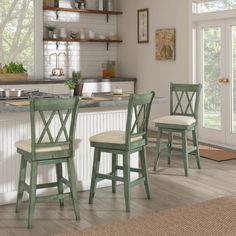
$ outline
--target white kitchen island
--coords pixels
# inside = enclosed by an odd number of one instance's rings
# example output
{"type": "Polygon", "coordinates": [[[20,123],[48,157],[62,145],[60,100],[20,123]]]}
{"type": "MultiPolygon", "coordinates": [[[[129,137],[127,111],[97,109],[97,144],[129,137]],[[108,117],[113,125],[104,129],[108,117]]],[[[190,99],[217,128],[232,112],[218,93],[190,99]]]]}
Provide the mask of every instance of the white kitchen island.
{"type": "MultiPolygon", "coordinates": [[[[81,103],[77,122],[76,137],[78,147],[75,154],[75,163],[77,174],[78,186],[78,190],[88,190],[90,186],[93,158],[93,148],[90,147],[89,137],[98,133],[111,130],[125,130],[127,111],[128,98],[119,99],[115,98],[107,101],[91,104],[85,104],[81,103]]],[[[0,184],[0,204],[6,204],[15,202],[18,182],[18,176],[20,161],[20,155],[16,153],[15,143],[16,141],[30,138],[30,119],[28,107],[15,107],[8,105],[2,100],[0,103],[0,184]]],[[[41,166],[39,170],[38,183],[44,183],[56,180],[55,166],[51,165],[52,166],[41,166]]],[[[109,154],[103,154],[101,161],[101,172],[106,173],[111,171],[111,159],[109,154]]],[[[131,164],[134,168],[138,166],[138,161],[137,154],[133,154],[131,158],[131,164]]],[[[103,181],[99,183],[98,187],[107,186],[111,184],[111,181],[103,181]]],[[[159,98],[154,100],[157,102],[163,102],[164,98],[159,98]]],[[[64,171],[66,174],[66,166],[64,166],[64,171]]],[[[43,195],[43,190],[38,193],[43,195]]],[[[27,199],[27,194],[23,197],[27,199]]],[[[57,191],[55,189],[51,191],[57,191]]]]}
{"type": "MultiPolygon", "coordinates": [[[[77,177],[79,190],[88,190],[90,186],[90,182],[93,159],[93,148],[90,148],[89,137],[97,133],[110,130],[124,130],[125,126],[127,111],[126,109],[116,109],[118,108],[100,110],[100,108],[91,109],[81,108],[78,117],[76,133],[76,140],[78,144],[78,148],[76,150],[74,159],[77,172],[77,177]]],[[[0,204],[5,204],[15,202],[18,182],[18,176],[20,161],[20,155],[16,153],[15,143],[16,141],[30,138],[30,119],[29,112],[25,111],[23,112],[5,113],[0,115],[0,174],[0,204]]],[[[54,166],[40,166],[38,178],[38,183],[48,182],[57,180],[54,166]]],[[[111,159],[105,154],[101,161],[101,171],[105,173],[110,171],[111,165],[111,159]]],[[[102,181],[99,186],[105,186],[111,183],[102,181]]],[[[132,165],[137,166],[137,158],[133,158],[132,165]]],[[[64,170],[66,173],[66,169],[64,165],[64,170]]]]}

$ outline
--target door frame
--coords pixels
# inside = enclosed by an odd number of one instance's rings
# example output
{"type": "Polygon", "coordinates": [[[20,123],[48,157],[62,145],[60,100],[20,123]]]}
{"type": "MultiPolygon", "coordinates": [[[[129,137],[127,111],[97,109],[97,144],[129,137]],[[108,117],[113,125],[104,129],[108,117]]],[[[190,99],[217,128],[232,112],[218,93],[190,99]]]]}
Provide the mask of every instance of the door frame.
{"type": "MultiPolygon", "coordinates": [[[[196,52],[196,81],[202,83],[203,81],[203,35],[202,35],[204,27],[221,27],[221,40],[222,38],[221,47],[221,57],[220,62],[221,72],[221,76],[229,78],[230,82],[227,84],[222,84],[221,87],[221,130],[216,130],[208,128],[203,127],[203,111],[204,113],[203,104],[203,100],[202,98],[200,102],[200,106],[199,129],[199,140],[209,143],[216,144],[227,147],[235,148],[234,145],[236,141],[236,134],[233,134],[231,128],[232,123],[227,121],[227,119],[231,119],[230,117],[233,111],[232,108],[232,99],[233,95],[232,90],[232,64],[232,47],[232,41],[231,26],[234,25],[236,26],[236,20],[216,20],[212,21],[201,21],[196,24],[196,35],[197,33],[196,44],[197,49],[196,52]]],[[[203,98],[204,92],[204,86],[202,90],[201,97],[203,98]]]]}

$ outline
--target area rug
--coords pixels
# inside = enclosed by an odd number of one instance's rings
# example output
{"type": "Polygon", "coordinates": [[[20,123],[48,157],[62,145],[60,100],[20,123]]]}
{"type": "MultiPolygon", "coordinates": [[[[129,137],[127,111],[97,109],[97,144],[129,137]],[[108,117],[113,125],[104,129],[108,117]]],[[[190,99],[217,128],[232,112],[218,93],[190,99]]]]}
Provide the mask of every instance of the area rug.
{"type": "Polygon", "coordinates": [[[154,213],[142,216],[143,217],[134,218],[112,224],[93,226],[93,227],[78,231],[62,234],[59,236],[175,236],[236,236],[236,197],[224,197],[200,203],[165,210],[158,213],[154,213]]]}
{"type": "Polygon", "coordinates": [[[219,162],[224,161],[236,159],[236,152],[227,149],[215,147],[207,145],[201,145],[199,146],[200,156],[204,158],[205,158],[219,162]]]}

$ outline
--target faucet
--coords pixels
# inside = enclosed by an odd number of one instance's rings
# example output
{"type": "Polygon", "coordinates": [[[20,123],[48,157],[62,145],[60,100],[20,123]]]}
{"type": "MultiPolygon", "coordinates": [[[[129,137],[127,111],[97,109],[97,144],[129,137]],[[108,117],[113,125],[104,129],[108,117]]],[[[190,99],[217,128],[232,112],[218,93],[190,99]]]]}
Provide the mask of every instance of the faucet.
{"type": "Polygon", "coordinates": [[[60,67],[60,56],[62,56],[62,54],[65,58],[64,63],[67,64],[66,55],[66,53],[65,52],[61,52],[57,55],[58,57],[57,58],[58,62],[57,63],[58,67],[60,67]]]}
{"type": "Polygon", "coordinates": [[[58,66],[58,57],[57,53],[53,53],[49,55],[49,63],[51,66],[51,59],[54,54],[56,57],[56,69],[58,66]]]}
{"type": "MultiPolygon", "coordinates": [[[[52,71],[52,76],[64,76],[64,71],[61,67],[60,69],[60,56],[64,55],[65,57],[66,58],[66,53],[64,52],[59,52],[61,53],[56,54],[58,53],[53,53],[49,55],[49,64],[51,64],[51,60],[52,56],[54,56],[55,54],[56,58],[56,68],[53,68],[52,71]]],[[[65,65],[66,63],[66,59],[65,60],[65,65]]]]}

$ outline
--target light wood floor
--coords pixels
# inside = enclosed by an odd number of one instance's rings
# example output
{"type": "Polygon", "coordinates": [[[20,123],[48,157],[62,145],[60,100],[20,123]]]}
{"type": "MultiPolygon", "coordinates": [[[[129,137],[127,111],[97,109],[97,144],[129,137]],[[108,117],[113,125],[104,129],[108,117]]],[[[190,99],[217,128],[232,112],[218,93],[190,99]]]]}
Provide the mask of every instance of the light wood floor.
{"type": "Polygon", "coordinates": [[[19,214],[15,214],[15,205],[0,206],[0,235],[16,236],[14,235],[25,236],[31,235],[38,236],[53,235],[69,231],[76,230],[98,224],[110,223],[138,216],[150,212],[156,212],[170,208],[187,204],[199,202],[223,196],[228,196],[236,193],[236,160],[228,161],[219,163],[201,158],[202,170],[197,170],[195,159],[191,156],[189,162],[189,177],[184,177],[184,173],[182,159],[177,157],[173,158],[170,169],[167,166],[167,161],[165,157],[161,159],[157,173],[153,173],[151,168],[153,164],[154,152],[154,147],[148,147],[148,160],[150,168],[150,174],[153,198],[147,201],[143,185],[132,188],[132,213],[126,214],[125,209],[122,185],[118,187],[116,195],[111,193],[111,188],[106,188],[97,190],[93,206],[88,204],[88,192],[83,192],[79,193],[81,216],[81,222],[75,222],[73,210],[70,200],[66,200],[64,209],[60,210],[57,202],[45,204],[37,204],[33,224],[33,229],[29,230],[26,228],[27,218],[27,202],[23,204],[22,210],[19,214]]]}

